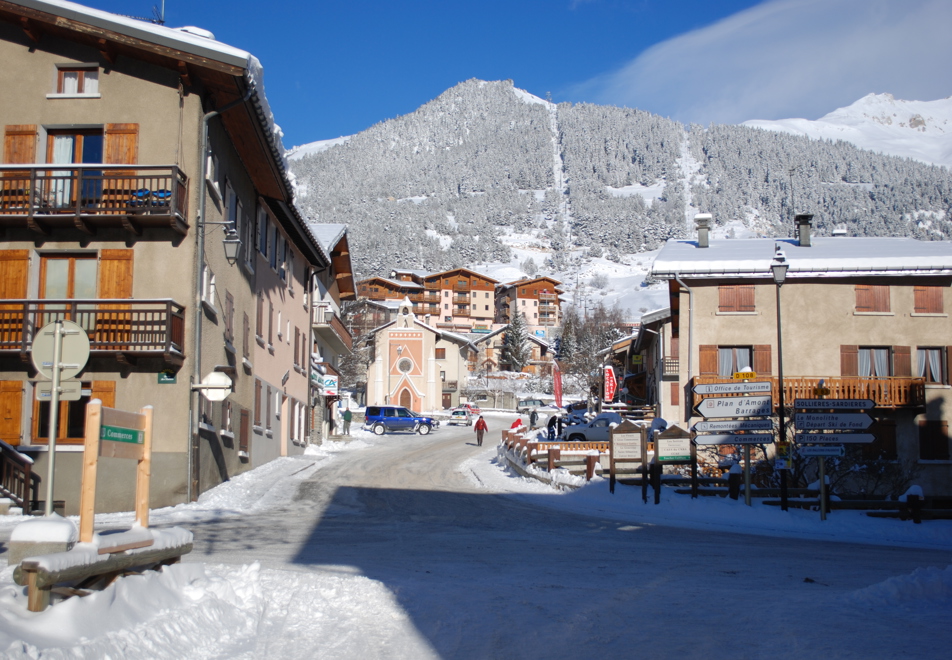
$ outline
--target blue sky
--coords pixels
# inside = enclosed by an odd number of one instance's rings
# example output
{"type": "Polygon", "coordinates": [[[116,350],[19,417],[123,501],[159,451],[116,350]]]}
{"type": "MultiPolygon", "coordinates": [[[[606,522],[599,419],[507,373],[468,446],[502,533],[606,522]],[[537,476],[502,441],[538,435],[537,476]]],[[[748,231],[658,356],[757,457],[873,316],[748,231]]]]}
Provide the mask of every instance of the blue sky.
{"type": "MultiPolygon", "coordinates": [[[[737,123],[747,119],[816,118],[872,92],[890,92],[898,98],[932,100],[952,95],[952,38],[952,3],[947,0],[542,0],[284,0],[267,2],[240,0],[166,0],[167,26],[197,25],[213,32],[218,40],[254,53],[264,64],[266,92],[288,147],[359,132],[378,122],[410,112],[461,81],[512,79],[517,87],[555,101],[590,102],[637,107],[683,121],[737,123]]],[[[151,0],[85,0],[85,5],[122,14],[151,16],[151,0]]]]}

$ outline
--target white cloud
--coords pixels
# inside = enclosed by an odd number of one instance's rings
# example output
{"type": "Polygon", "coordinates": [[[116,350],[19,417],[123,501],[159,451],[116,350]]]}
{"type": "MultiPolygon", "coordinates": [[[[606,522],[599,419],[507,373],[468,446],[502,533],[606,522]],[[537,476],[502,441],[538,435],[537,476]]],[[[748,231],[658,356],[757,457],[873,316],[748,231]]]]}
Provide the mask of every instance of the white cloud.
{"type": "Polygon", "coordinates": [[[952,2],[945,0],[771,0],[706,27],[679,36],[651,47],[618,71],[605,74],[568,90],[569,99],[640,108],[686,122],[738,123],[745,120],[799,117],[814,119],[871,93],[892,93],[897,99],[932,100],[952,95],[952,39],[948,38],[952,21],[952,2]]]}

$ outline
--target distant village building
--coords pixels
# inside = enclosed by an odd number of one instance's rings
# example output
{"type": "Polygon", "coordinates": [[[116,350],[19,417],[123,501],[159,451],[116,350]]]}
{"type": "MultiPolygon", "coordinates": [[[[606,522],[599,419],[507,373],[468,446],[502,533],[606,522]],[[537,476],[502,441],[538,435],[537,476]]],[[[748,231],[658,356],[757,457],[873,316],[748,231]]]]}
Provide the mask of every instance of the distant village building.
{"type": "Polygon", "coordinates": [[[539,277],[503,284],[496,288],[496,324],[508,324],[513,314],[518,311],[524,314],[531,333],[541,337],[549,336],[549,330],[561,325],[560,286],[561,282],[549,277],[539,277]]]}

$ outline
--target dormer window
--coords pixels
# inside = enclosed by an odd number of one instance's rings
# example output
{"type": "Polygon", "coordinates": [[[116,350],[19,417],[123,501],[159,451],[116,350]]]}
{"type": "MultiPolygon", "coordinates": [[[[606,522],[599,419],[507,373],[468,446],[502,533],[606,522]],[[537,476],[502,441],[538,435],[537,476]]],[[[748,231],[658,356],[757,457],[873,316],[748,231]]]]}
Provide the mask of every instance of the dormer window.
{"type": "Polygon", "coordinates": [[[99,78],[99,68],[94,65],[57,65],[55,92],[50,96],[77,97],[87,97],[100,98],[98,82],[99,78]]]}

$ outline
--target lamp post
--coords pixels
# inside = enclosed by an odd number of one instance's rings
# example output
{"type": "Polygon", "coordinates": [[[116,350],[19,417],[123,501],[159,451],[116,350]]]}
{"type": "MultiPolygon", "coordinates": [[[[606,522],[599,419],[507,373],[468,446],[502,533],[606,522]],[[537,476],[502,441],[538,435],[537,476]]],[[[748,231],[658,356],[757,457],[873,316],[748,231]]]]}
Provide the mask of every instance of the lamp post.
{"type": "MultiPolygon", "coordinates": [[[[784,252],[777,246],[771,269],[776,287],[778,374],[779,406],[778,405],[779,423],[778,451],[781,447],[786,447],[786,441],[784,389],[782,351],[782,323],[780,290],[785,278],[788,268],[784,252]]],[[[789,468],[789,463],[781,467],[780,484],[781,510],[788,511],[788,491],[787,476],[789,468]]]]}

